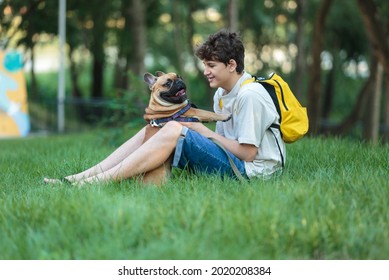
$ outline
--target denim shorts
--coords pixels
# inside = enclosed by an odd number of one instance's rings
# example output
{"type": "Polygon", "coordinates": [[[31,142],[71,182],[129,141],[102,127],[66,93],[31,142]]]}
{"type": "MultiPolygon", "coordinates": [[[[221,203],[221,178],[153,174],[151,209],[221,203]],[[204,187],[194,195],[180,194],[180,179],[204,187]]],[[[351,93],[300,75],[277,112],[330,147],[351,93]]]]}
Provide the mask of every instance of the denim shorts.
{"type": "Polygon", "coordinates": [[[248,178],[246,174],[244,162],[228,151],[224,150],[212,141],[211,140],[196,132],[185,127],[183,127],[182,134],[179,139],[174,153],[174,157],[172,166],[182,169],[187,169],[196,173],[217,174],[222,177],[227,176],[234,178],[237,178],[230,164],[227,153],[233,161],[241,174],[244,178],[248,178]]]}

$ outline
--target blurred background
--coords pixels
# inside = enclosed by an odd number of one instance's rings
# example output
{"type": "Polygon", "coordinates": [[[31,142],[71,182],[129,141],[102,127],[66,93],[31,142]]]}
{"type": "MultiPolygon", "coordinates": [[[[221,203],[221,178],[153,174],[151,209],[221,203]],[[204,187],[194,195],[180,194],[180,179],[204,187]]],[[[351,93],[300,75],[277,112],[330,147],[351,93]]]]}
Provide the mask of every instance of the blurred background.
{"type": "MultiPolygon", "coordinates": [[[[202,63],[193,55],[193,49],[210,34],[224,28],[240,32],[246,47],[245,68],[249,73],[264,77],[274,70],[283,76],[303,105],[308,107],[310,122],[310,135],[333,135],[375,142],[389,142],[389,2],[382,0],[349,0],[345,1],[323,0],[272,0],[254,1],[232,0],[109,0],[0,0],[0,52],[20,54],[22,70],[25,76],[30,126],[29,133],[76,132],[101,127],[124,127],[130,123],[143,122],[142,116],[150,94],[142,78],[145,72],[172,71],[179,73],[186,81],[191,102],[206,109],[212,109],[212,92],[202,74],[202,63]]],[[[0,109],[0,115],[11,111],[10,106],[3,105],[0,109]]],[[[5,74],[0,81],[0,90],[5,80],[5,74]]]]}

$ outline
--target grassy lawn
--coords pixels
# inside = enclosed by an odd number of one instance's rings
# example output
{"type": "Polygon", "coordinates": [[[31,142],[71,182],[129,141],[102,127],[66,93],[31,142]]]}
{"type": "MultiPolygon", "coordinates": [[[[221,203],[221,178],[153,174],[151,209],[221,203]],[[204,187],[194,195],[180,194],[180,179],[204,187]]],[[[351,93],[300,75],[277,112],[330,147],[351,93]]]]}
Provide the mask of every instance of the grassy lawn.
{"type": "Polygon", "coordinates": [[[0,259],[389,259],[389,147],[370,145],[343,139],[307,138],[288,146],[288,157],[286,171],[282,176],[268,181],[255,180],[245,183],[213,177],[200,177],[176,171],[170,182],[162,188],[142,187],[133,181],[92,185],[81,188],[65,186],[48,186],[41,183],[44,176],[63,176],[86,168],[100,160],[115,148],[102,137],[102,132],[98,132],[61,136],[37,137],[0,141],[0,259]]]}

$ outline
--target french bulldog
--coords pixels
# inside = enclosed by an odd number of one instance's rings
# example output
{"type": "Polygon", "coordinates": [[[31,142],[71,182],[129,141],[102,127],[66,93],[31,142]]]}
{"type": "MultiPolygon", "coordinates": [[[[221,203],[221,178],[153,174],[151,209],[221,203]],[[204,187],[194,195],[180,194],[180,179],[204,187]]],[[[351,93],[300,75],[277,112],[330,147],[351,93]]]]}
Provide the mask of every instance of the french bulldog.
{"type": "MultiPolygon", "coordinates": [[[[149,73],[144,73],[144,80],[149,86],[151,92],[150,99],[148,106],[145,110],[144,119],[150,123],[146,130],[143,142],[147,141],[153,135],[167,122],[173,120],[184,122],[190,121],[197,122],[204,122],[227,121],[232,117],[229,115],[224,115],[192,107],[188,99],[186,91],[186,86],[181,77],[175,73],[165,73],[158,71],[155,76],[149,73]]],[[[150,184],[161,185],[170,177],[171,169],[172,155],[164,164],[157,168],[144,174],[141,179],[143,183],[150,184]]]]}
{"type": "Polygon", "coordinates": [[[163,123],[170,120],[187,121],[210,122],[221,121],[228,121],[231,116],[229,115],[216,114],[216,113],[192,107],[188,100],[186,92],[186,86],[181,77],[175,73],[165,73],[158,71],[156,76],[149,73],[144,73],[144,80],[149,86],[151,93],[149,104],[145,111],[144,119],[151,122],[152,125],[163,125],[163,123]]]}

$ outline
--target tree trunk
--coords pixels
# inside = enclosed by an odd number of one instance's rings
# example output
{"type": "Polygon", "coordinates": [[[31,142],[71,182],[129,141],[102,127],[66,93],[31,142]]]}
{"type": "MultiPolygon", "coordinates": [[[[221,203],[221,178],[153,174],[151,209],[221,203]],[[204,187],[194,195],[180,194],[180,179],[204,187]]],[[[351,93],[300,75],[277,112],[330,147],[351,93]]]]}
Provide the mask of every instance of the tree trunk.
{"type": "Polygon", "coordinates": [[[103,74],[105,62],[104,44],[105,40],[105,35],[106,29],[105,24],[106,18],[101,16],[100,13],[92,15],[94,16],[93,20],[94,24],[93,31],[93,43],[91,47],[91,52],[93,57],[92,68],[92,81],[91,79],[92,84],[91,89],[91,97],[95,99],[99,99],[103,97],[103,84],[104,86],[103,74]]]}
{"type": "Polygon", "coordinates": [[[182,1],[174,0],[173,3],[172,12],[173,18],[172,18],[174,25],[173,31],[174,37],[175,54],[177,63],[176,67],[177,71],[180,75],[185,76],[184,72],[184,62],[182,56],[184,52],[184,45],[181,43],[185,41],[183,38],[182,32],[182,28],[183,22],[181,17],[182,13],[180,3],[182,1]]]}
{"type": "Polygon", "coordinates": [[[303,97],[304,87],[304,78],[306,75],[306,59],[305,36],[304,28],[305,20],[305,0],[297,0],[297,26],[296,43],[298,50],[296,59],[295,84],[294,83],[296,97],[301,101],[303,97]]]}
{"type": "Polygon", "coordinates": [[[376,72],[374,85],[374,89],[368,100],[367,105],[365,112],[365,117],[363,133],[365,139],[375,144],[378,142],[379,136],[379,128],[380,106],[380,102],[382,94],[382,87],[383,69],[380,63],[378,63],[376,72]]]}
{"type": "Polygon", "coordinates": [[[387,37],[384,31],[382,22],[379,21],[377,9],[373,1],[357,0],[357,3],[359,7],[366,30],[366,32],[373,50],[373,54],[377,57],[378,60],[382,65],[384,72],[385,79],[387,88],[389,85],[389,46],[388,41],[383,38],[387,38],[387,37]]]}
{"type": "Polygon", "coordinates": [[[132,32],[131,27],[131,16],[130,12],[132,3],[131,4],[131,0],[123,0],[121,3],[121,9],[123,12],[123,16],[125,21],[123,30],[117,33],[117,39],[118,43],[117,45],[118,49],[118,53],[117,58],[115,63],[114,78],[114,88],[119,90],[119,96],[122,96],[124,92],[129,86],[129,75],[128,77],[129,62],[131,57],[132,45],[132,40],[131,36],[132,32]]]}
{"type": "Polygon", "coordinates": [[[228,5],[228,19],[229,27],[230,31],[234,32],[238,31],[239,15],[238,16],[239,9],[238,4],[238,0],[229,0],[228,5]]]}
{"type": "Polygon", "coordinates": [[[320,123],[319,123],[321,114],[320,112],[321,90],[321,54],[323,46],[325,24],[325,20],[327,16],[331,6],[332,0],[322,0],[320,7],[317,14],[314,29],[313,47],[312,54],[313,61],[311,67],[311,74],[308,89],[308,106],[310,134],[314,135],[318,135],[319,129],[320,123]]]}
{"type": "Polygon", "coordinates": [[[103,79],[104,61],[99,56],[95,55],[93,60],[92,73],[92,85],[91,89],[92,89],[91,93],[91,97],[95,99],[99,99],[103,97],[103,79]]]}
{"type": "MultiPolygon", "coordinates": [[[[188,35],[187,39],[188,39],[187,43],[190,49],[193,49],[193,43],[192,41],[195,34],[193,18],[192,17],[192,13],[196,10],[193,1],[190,1],[187,3],[189,8],[188,15],[186,19],[187,31],[188,35]]],[[[196,70],[196,76],[202,76],[203,78],[202,71],[198,65],[198,60],[196,56],[194,55],[192,55],[193,60],[193,64],[196,70]]]]}
{"type": "Polygon", "coordinates": [[[130,67],[133,72],[136,76],[142,76],[145,72],[145,68],[144,61],[146,50],[146,27],[144,11],[144,4],[142,0],[131,0],[132,6],[127,10],[130,16],[131,22],[130,24],[132,32],[134,45],[133,48],[133,63],[131,63],[130,67]]]}
{"type": "MultiPolygon", "coordinates": [[[[377,9],[373,1],[357,0],[358,7],[359,7],[366,30],[367,35],[373,51],[373,55],[376,57],[381,64],[383,69],[384,77],[386,88],[385,92],[389,91],[389,44],[387,40],[388,36],[383,27],[384,25],[379,21],[377,9]]],[[[375,101],[379,103],[379,100],[375,101]]],[[[378,119],[379,122],[379,116],[378,119]]]]}

